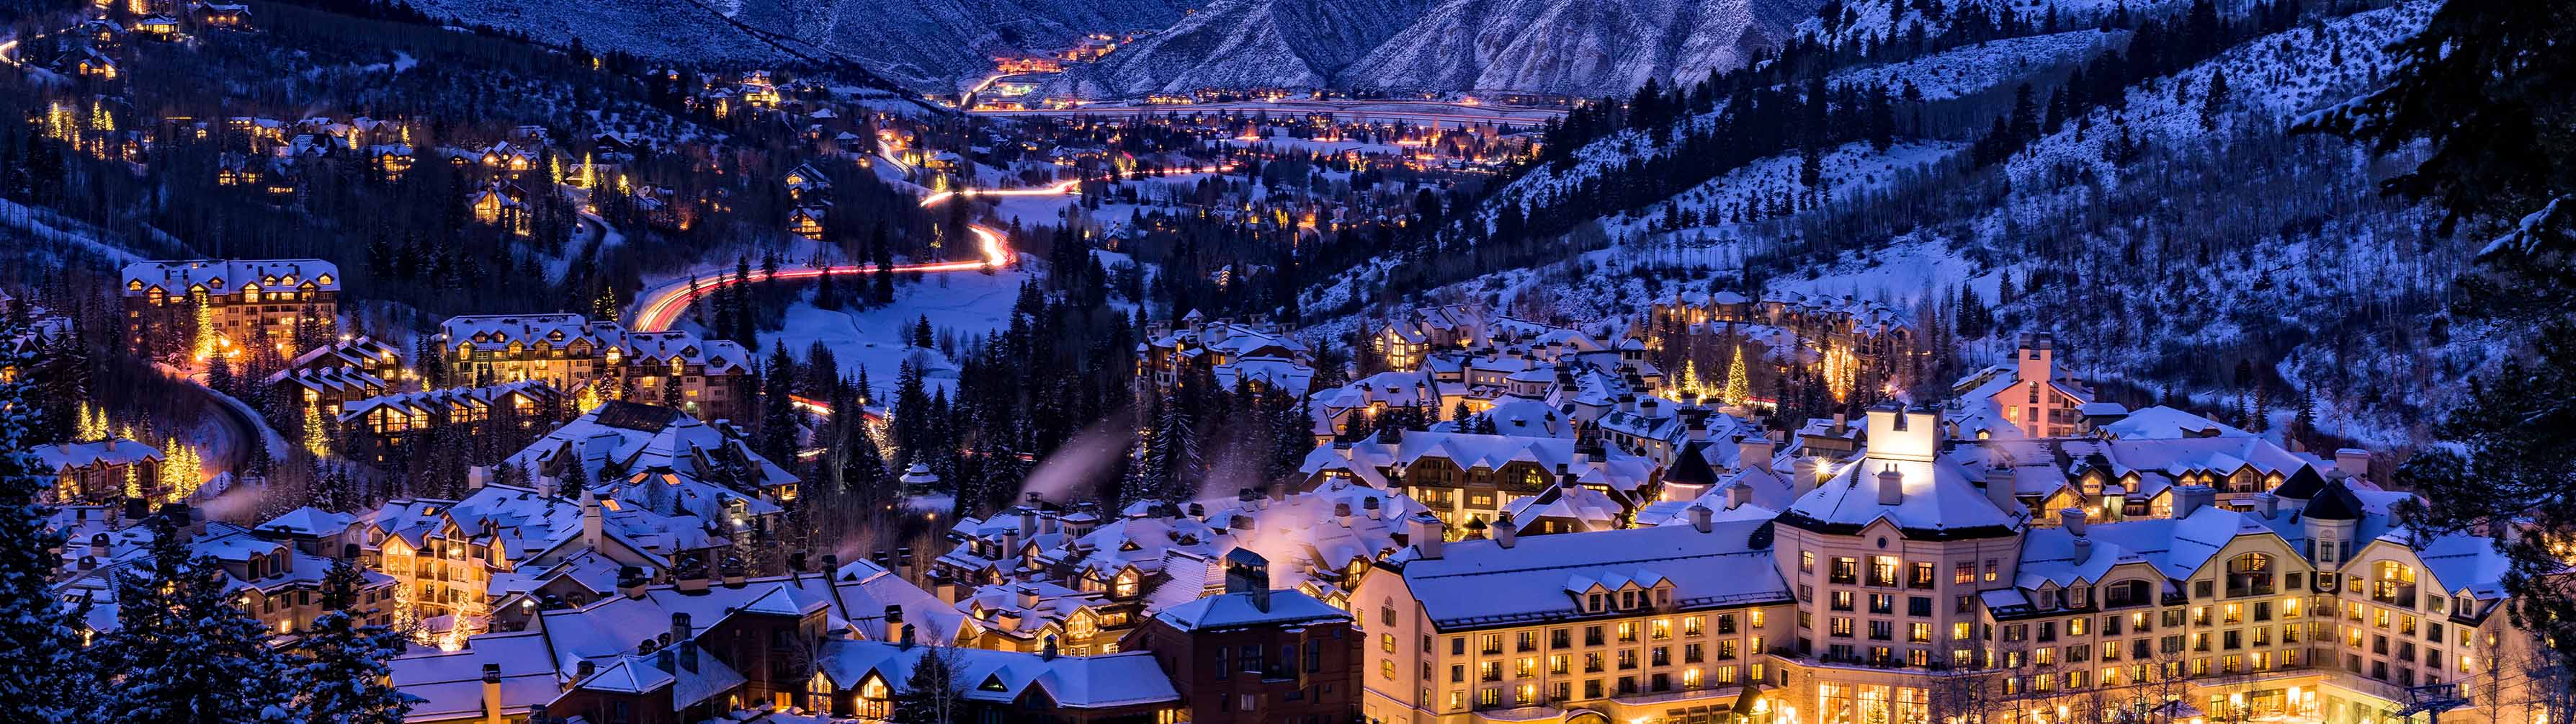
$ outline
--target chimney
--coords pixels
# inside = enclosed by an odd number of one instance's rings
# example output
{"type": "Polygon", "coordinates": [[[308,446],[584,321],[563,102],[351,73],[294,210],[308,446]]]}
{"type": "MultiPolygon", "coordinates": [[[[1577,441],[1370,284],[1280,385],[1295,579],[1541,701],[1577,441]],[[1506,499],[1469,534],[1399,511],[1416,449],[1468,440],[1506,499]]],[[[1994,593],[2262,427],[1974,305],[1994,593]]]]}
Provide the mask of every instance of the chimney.
{"type": "Polygon", "coordinates": [[[492,480],[493,476],[490,466],[468,466],[466,480],[467,490],[479,490],[487,486],[492,480]]]}
{"type": "Polygon", "coordinates": [[[2103,517],[2106,522],[2116,522],[2124,518],[2127,492],[2124,486],[2115,483],[2104,486],[2102,494],[2102,505],[2103,517]]]}
{"type": "Polygon", "coordinates": [[[2078,507],[2070,506],[2059,510],[2060,524],[2069,534],[2078,538],[2085,538],[2087,531],[2088,516],[2086,512],[2078,507]]]}
{"type": "Polygon", "coordinates": [[[686,671],[693,673],[698,672],[699,652],[698,644],[692,639],[686,639],[681,641],[678,647],[680,651],[679,656],[679,664],[686,671]]]}
{"type": "Polygon", "coordinates": [[[667,673],[676,672],[675,654],[671,648],[663,648],[656,651],[654,662],[655,667],[667,673]]]}
{"type": "Polygon", "coordinates": [[[482,665],[481,674],[481,689],[484,724],[503,724],[504,720],[501,691],[501,666],[496,663],[487,663],[482,665]]]}
{"type": "Polygon", "coordinates": [[[1244,594],[1257,611],[1269,612],[1271,602],[1271,590],[1267,559],[1249,548],[1235,548],[1227,553],[1225,560],[1225,592],[1229,594],[1244,594]]]}
{"type": "Polygon", "coordinates": [[[1333,509],[1335,519],[1346,526],[1348,525],[1352,516],[1352,509],[1350,504],[1347,500],[1335,502],[1333,509]]]}
{"type": "Polygon", "coordinates": [[[1751,486],[1741,481],[1724,488],[1726,510],[1734,510],[1749,504],[1753,491],[1751,486]]]}
{"type": "Polygon", "coordinates": [[[1022,609],[1034,609],[1040,604],[1040,596],[1034,583],[1024,583],[1016,588],[1016,599],[1018,607],[1022,609]]]}
{"type": "Polygon", "coordinates": [[[837,553],[826,553],[823,557],[823,572],[827,579],[837,578],[840,567],[840,560],[837,553]]]}
{"type": "Polygon", "coordinates": [[[1767,469],[1774,454],[1775,446],[1765,432],[1757,430],[1748,433],[1739,439],[1739,467],[1745,469],[1763,468],[1767,469]]]}
{"type": "Polygon", "coordinates": [[[624,596],[629,599],[640,599],[644,597],[648,586],[648,579],[639,567],[633,566],[622,566],[618,572],[617,585],[624,596]]]}
{"type": "Polygon", "coordinates": [[[586,489],[582,493],[580,502],[582,509],[583,543],[586,548],[593,551],[604,551],[604,513],[601,505],[591,491],[586,489]]]}
{"type": "Polygon", "coordinates": [[[1986,478],[1986,490],[1989,501],[1999,510],[2009,515],[2012,508],[2019,504],[2015,496],[2015,485],[2014,476],[2007,471],[1990,471],[1986,478]]]}
{"type": "Polygon", "coordinates": [[[1899,506],[1903,500],[1903,475],[1890,463],[1877,474],[1877,503],[1883,506],[1899,506]]]}
{"type": "Polygon", "coordinates": [[[588,679],[596,674],[596,663],[587,659],[583,659],[576,662],[574,682],[577,683],[588,679]]]}
{"type": "Polygon", "coordinates": [[[2257,493],[2254,497],[2256,508],[2265,519],[2272,519],[2277,517],[2279,510],[2279,497],[2271,492],[2265,491],[2257,493]]]}
{"type": "Polygon", "coordinates": [[[1825,471],[1819,458],[1812,456],[1802,456],[1793,461],[1792,476],[1792,499],[1798,498],[1815,489],[1825,471]]]}
{"type": "Polygon", "coordinates": [[[905,628],[903,611],[900,606],[891,604],[884,607],[883,614],[884,626],[882,639],[888,641],[901,641],[905,628]]]}
{"type": "Polygon", "coordinates": [[[1493,538],[1500,547],[1508,549],[1515,545],[1517,534],[1517,526],[1509,512],[1505,511],[1499,514],[1490,531],[1493,538]]]}
{"type": "Polygon", "coordinates": [[[798,550],[790,553],[787,560],[788,569],[792,574],[810,572],[808,555],[806,551],[798,550]]]}
{"type": "Polygon", "coordinates": [[[1712,530],[1713,523],[1712,519],[1713,511],[1704,504],[1696,502],[1687,507],[1685,511],[1692,527],[1699,532],[1706,533],[1712,530]]]}
{"type": "Polygon", "coordinates": [[[1442,554],[1443,532],[1443,525],[1439,519],[1427,511],[1420,511],[1407,518],[1407,529],[1408,543],[1418,551],[1418,557],[1426,559],[1440,558],[1442,554]]]}
{"type": "Polygon", "coordinates": [[[2073,540],[2072,545],[2074,562],[2079,565],[2087,563],[2093,551],[2094,545],[2088,538],[2079,536],[2073,540]]]}
{"type": "Polygon", "coordinates": [[[2372,455],[2368,450],[2356,448],[2342,448],[2335,451],[2334,471],[2352,478],[2369,479],[2372,455]]]}
{"type": "Polygon", "coordinates": [[[2213,504],[2215,496],[2214,488],[2203,485],[2172,487],[2174,519],[2184,519],[2189,517],[2199,509],[2213,504]]]}

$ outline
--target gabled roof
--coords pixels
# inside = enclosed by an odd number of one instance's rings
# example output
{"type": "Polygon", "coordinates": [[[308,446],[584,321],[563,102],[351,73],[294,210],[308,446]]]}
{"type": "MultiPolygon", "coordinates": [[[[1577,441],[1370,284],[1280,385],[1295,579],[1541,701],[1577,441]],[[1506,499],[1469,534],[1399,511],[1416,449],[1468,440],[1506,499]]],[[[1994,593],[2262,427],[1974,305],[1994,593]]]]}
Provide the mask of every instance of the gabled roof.
{"type": "Polygon", "coordinates": [[[1229,593],[1201,598],[1166,609],[1155,615],[1157,619],[1182,630],[1222,629],[1261,626],[1288,626],[1347,621],[1351,616],[1305,593],[1291,590],[1271,591],[1267,609],[1256,606],[1253,593],[1229,593]]]}

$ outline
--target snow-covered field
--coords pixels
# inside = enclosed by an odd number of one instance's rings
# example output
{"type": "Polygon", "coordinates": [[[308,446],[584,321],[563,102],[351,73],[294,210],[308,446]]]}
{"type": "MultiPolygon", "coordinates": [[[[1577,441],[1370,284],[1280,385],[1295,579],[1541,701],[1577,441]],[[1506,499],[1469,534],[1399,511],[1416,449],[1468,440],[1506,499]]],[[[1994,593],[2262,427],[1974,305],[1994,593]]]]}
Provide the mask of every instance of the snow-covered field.
{"type": "Polygon", "coordinates": [[[994,274],[964,273],[926,275],[921,282],[898,284],[894,304],[867,310],[823,310],[801,300],[789,308],[782,330],[763,333],[759,340],[763,353],[782,342],[791,355],[801,356],[816,341],[830,349],[846,373],[854,375],[864,366],[878,397],[892,392],[900,364],[909,359],[922,367],[929,390],[953,390],[959,366],[939,350],[911,346],[908,342],[916,320],[926,316],[935,331],[954,331],[959,338],[987,335],[1006,327],[1021,284],[1036,277],[1024,264],[994,274]]]}

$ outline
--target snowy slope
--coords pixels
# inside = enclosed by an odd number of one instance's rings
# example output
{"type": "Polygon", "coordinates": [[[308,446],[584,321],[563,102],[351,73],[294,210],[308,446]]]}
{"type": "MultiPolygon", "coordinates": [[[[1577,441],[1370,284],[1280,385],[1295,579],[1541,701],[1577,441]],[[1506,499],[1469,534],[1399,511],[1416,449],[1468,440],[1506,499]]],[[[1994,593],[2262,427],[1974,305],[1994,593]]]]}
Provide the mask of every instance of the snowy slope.
{"type": "Polygon", "coordinates": [[[705,64],[765,64],[805,57],[855,60],[876,74],[928,91],[945,92],[990,70],[993,54],[1045,50],[1071,45],[1086,33],[1162,28],[1182,18],[1184,3],[1175,0],[626,0],[415,0],[415,4],[431,15],[524,32],[540,40],[560,44],[578,38],[591,48],[622,50],[645,57],[705,64]]]}
{"type": "Polygon", "coordinates": [[[1220,0],[1165,32],[1117,52],[1096,68],[1077,68],[1060,83],[1061,91],[1094,96],[1117,96],[1201,88],[1322,87],[1450,91],[1522,91],[1578,95],[1625,93],[1652,79],[1667,83],[1702,79],[1711,71],[1742,67],[1756,49],[1775,45],[1798,19],[1810,14],[1820,0],[1638,0],[1630,3],[1589,0],[1220,0]]]}
{"type": "Polygon", "coordinates": [[[1173,27],[1112,54],[1097,67],[1079,69],[1068,77],[1083,94],[1119,96],[1210,87],[1320,87],[1370,48],[1386,40],[1428,7],[1430,0],[1219,0],[1173,27]]]}
{"type": "Polygon", "coordinates": [[[1665,83],[1697,81],[1713,71],[1742,67],[1757,48],[1769,47],[1788,36],[1789,25],[1813,12],[1817,3],[1806,0],[1641,0],[1615,3],[1592,0],[1445,0],[1435,11],[1371,52],[1350,70],[1344,84],[1365,87],[1453,90],[1504,90],[1583,95],[1629,92],[1650,79],[1665,83]]]}
{"type": "Polygon", "coordinates": [[[1829,82],[1885,85],[1893,89],[1911,81],[1926,100],[1943,100],[1998,87],[2009,87],[2007,81],[2055,66],[2083,61],[2104,50],[2125,47],[2129,34],[2125,31],[2084,30],[1992,41],[1953,49],[1908,61],[1858,68],[1835,73],[1829,82]]]}

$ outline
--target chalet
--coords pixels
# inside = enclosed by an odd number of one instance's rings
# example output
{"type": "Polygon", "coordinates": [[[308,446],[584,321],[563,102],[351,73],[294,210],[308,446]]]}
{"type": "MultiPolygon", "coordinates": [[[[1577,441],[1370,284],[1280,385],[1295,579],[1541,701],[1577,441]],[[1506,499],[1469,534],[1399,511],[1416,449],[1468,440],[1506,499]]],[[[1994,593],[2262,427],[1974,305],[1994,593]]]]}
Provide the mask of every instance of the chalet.
{"type": "Polygon", "coordinates": [[[248,23],[251,13],[248,7],[242,4],[204,3],[193,3],[192,19],[202,26],[232,29],[245,27],[248,23]]]}
{"type": "Polygon", "coordinates": [[[783,182],[792,199],[802,202],[807,201],[809,197],[820,197],[828,199],[833,184],[829,178],[808,163],[799,165],[784,176],[783,182]]]}
{"type": "Polygon", "coordinates": [[[352,458],[383,463],[397,462],[406,457],[406,440],[415,436],[435,434],[481,440],[489,438],[527,440],[550,423],[564,395],[542,380],[524,380],[477,388],[454,388],[369,397],[355,400],[336,407],[341,445],[352,458]]]}
{"type": "Polygon", "coordinates": [[[180,22],[174,18],[164,15],[153,15],[135,21],[131,30],[145,38],[166,41],[180,39],[180,22]]]}
{"type": "Polygon", "coordinates": [[[821,240],[826,230],[824,223],[830,209],[829,203],[808,203],[797,206],[790,214],[786,229],[790,233],[811,240],[821,240]]]}
{"type": "Polygon", "coordinates": [[[166,458],[160,450],[138,441],[118,437],[92,442],[42,445],[28,451],[42,469],[55,477],[47,498],[58,503],[87,502],[102,503],[125,497],[150,496],[159,491],[160,466],[166,458]]]}

